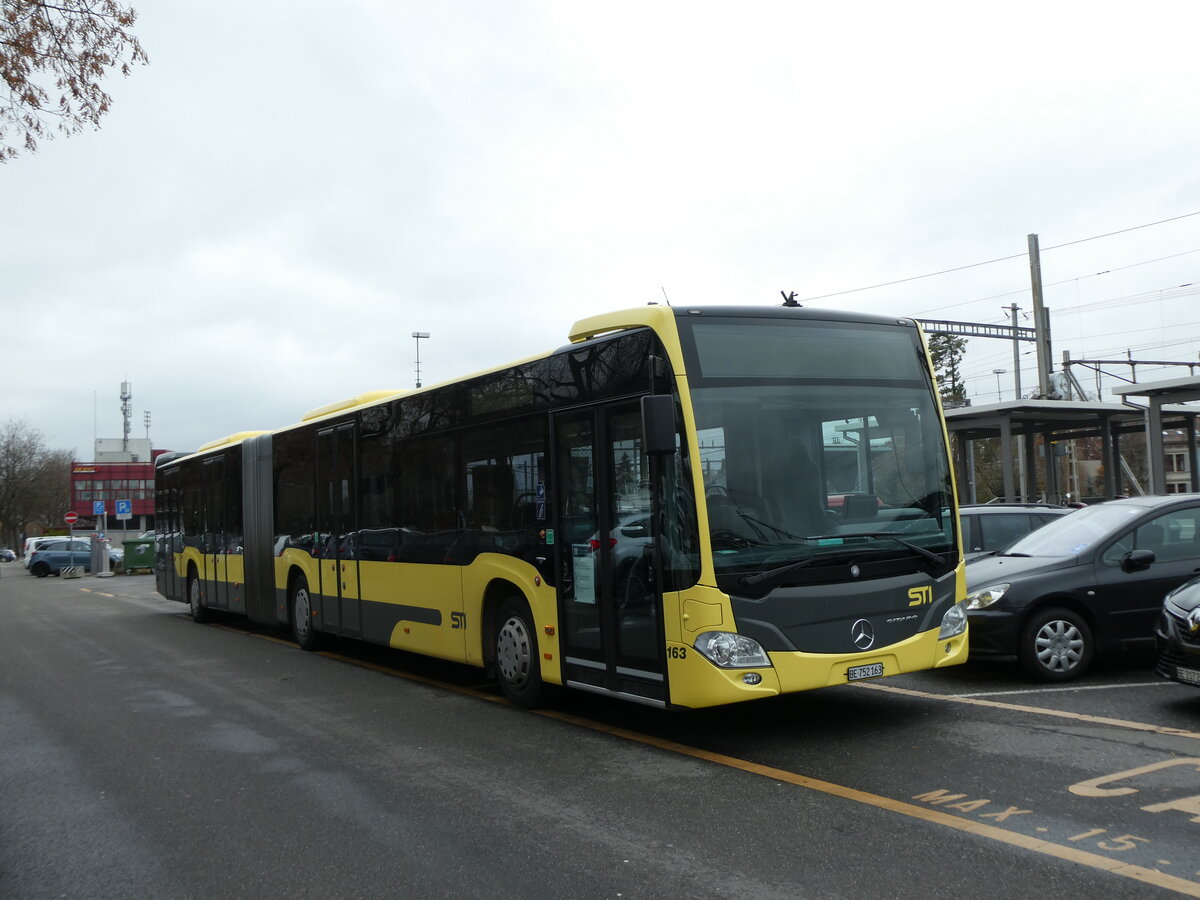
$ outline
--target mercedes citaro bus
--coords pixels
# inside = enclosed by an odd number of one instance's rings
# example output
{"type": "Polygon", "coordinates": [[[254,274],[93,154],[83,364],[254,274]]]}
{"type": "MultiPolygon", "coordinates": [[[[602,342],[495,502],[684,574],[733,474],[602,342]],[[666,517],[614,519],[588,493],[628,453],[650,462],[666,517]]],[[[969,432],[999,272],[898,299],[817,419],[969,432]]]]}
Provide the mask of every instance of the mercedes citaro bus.
{"type": "Polygon", "coordinates": [[[290,428],[233,435],[188,454],[163,457],[157,467],[158,589],[167,598],[187,602],[197,621],[220,609],[289,629],[300,648],[315,649],[325,635],[339,635],[486,668],[514,704],[533,707],[563,686],[670,708],[706,707],[961,663],[967,655],[963,565],[947,436],[923,336],[915,321],[785,306],[777,307],[644,308],[595,316],[576,323],[565,346],[551,353],[425,389],[369,393],[314,410],[290,428]]]}

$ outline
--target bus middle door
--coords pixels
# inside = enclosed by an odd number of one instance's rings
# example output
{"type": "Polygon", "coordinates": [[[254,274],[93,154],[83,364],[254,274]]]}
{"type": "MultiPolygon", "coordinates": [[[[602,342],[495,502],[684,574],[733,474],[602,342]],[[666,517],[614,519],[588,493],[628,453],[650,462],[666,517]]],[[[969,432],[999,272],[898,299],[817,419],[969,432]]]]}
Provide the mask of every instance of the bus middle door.
{"type": "Polygon", "coordinates": [[[225,495],[225,455],[220,455],[204,461],[202,472],[202,487],[206,526],[203,553],[205,571],[202,577],[206,584],[205,605],[217,609],[229,609],[230,586],[228,582],[225,495]]]}
{"type": "Polygon", "coordinates": [[[356,520],[355,423],[347,423],[317,432],[318,525],[320,548],[320,586],[322,626],[340,634],[359,636],[362,632],[359,589],[356,520]]]}

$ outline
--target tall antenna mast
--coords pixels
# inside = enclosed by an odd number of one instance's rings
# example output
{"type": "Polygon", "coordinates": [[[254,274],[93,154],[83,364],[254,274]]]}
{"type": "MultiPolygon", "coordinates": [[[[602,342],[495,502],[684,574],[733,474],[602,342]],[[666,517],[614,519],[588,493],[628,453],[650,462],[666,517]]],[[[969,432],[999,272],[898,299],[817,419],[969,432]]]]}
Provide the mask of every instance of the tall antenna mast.
{"type": "Polygon", "coordinates": [[[131,391],[131,384],[127,381],[121,382],[121,391],[120,395],[123,420],[123,451],[128,451],[128,447],[131,429],[132,408],[131,403],[132,396],[131,391]]]}

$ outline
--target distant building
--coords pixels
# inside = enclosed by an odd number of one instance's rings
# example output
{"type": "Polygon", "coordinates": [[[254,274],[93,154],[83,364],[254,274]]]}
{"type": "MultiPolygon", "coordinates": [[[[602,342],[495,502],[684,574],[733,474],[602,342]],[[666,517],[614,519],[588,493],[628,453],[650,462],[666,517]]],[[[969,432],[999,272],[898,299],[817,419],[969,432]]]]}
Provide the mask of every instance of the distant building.
{"type": "Polygon", "coordinates": [[[94,446],[94,461],[99,462],[114,462],[125,463],[150,462],[155,451],[151,450],[151,441],[147,439],[96,439],[94,446]]]}
{"type": "Polygon", "coordinates": [[[1189,451],[1187,431],[1182,429],[1168,429],[1163,432],[1164,465],[1167,493],[1187,493],[1191,491],[1191,477],[1192,467],[1197,455],[1194,447],[1189,451]]]}
{"type": "Polygon", "coordinates": [[[155,513],[154,492],[154,460],[165,451],[152,449],[150,440],[130,439],[97,439],[95,443],[95,459],[91,461],[76,461],[72,463],[71,484],[71,508],[79,517],[75,530],[96,530],[100,524],[95,505],[103,502],[107,531],[140,533],[154,528],[155,513]],[[129,501],[131,516],[126,522],[118,519],[117,501],[129,501]]]}

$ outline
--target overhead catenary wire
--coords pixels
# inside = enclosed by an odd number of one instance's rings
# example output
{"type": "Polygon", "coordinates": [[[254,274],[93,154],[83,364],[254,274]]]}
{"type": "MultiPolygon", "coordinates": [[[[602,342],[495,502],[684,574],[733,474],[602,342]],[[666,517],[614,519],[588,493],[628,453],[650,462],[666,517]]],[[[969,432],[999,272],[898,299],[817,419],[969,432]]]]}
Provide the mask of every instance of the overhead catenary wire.
{"type": "MultiPolygon", "coordinates": [[[[803,298],[800,302],[808,302],[851,294],[910,282],[1022,258],[1028,257],[1028,251],[978,262],[876,284],[803,298]]],[[[1053,250],[1127,233],[1200,215],[1200,210],[1152,222],[1061,243],[1041,248],[1042,253],[1053,250]]]]}
{"type": "MultiPolygon", "coordinates": [[[[1200,252],[1200,247],[1165,256],[1109,268],[1102,271],[1071,277],[1052,282],[1044,283],[1043,288],[1055,287],[1104,276],[1142,266],[1165,261],[1200,252]]],[[[986,301],[1028,295],[1030,289],[1027,285],[1019,289],[972,299],[952,304],[943,304],[929,310],[918,311],[915,315],[921,316],[931,312],[966,306],[986,301]]]]}

